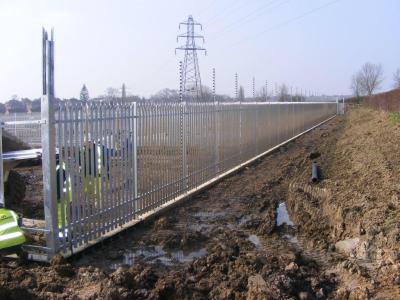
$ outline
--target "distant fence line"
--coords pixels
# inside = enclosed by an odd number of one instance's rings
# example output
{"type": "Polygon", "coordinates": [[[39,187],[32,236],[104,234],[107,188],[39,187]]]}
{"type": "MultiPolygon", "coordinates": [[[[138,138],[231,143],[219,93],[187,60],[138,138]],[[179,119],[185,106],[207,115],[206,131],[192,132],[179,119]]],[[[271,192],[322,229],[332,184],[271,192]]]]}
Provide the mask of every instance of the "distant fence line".
{"type": "Polygon", "coordinates": [[[26,113],[28,112],[20,112],[18,113],[0,114],[0,121],[5,123],[4,129],[10,133],[17,137],[24,142],[35,148],[40,147],[41,145],[41,132],[39,123],[35,124],[23,124],[24,121],[41,120],[41,112],[26,113]]]}

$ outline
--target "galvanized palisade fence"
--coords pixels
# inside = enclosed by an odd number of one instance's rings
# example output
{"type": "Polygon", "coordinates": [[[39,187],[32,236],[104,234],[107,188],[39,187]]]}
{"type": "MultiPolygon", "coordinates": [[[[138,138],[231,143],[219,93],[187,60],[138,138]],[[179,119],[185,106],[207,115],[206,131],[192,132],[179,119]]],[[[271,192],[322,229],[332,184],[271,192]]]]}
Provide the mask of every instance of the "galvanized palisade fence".
{"type": "Polygon", "coordinates": [[[59,252],[69,256],[133,224],[140,220],[198,190],[335,116],[338,108],[336,103],[308,102],[272,103],[260,102],[248,103],[186,102],[184,97],[180,103],[109,103],[93,102],[73,104],[65,102],[54,106],[54,41],[43,32],[43,88],[41,124],[42,130],[44,196],[47,244],[44,248],[47,258],[59,252]]]}

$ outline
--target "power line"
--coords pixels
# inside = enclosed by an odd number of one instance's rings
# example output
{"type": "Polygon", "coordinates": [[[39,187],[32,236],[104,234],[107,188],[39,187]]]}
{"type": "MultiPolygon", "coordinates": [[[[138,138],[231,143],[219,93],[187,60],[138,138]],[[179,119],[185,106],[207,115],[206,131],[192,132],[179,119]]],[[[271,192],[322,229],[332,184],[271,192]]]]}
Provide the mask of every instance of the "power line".
{"type": "Polygon", "coordinates": [[[236,5],[241,3],[242,4],[238,6],[241,7],[246,4],[249,4],[245,2],[244,3],[239,0],[237,0],[234,2],[229,4],[228,8],[225,9],[218,12],[210,18],[204,22],[204,24],[209,25],[214,23],[218,20],[219,20],[221,16],[229,14],[235,7],[236,5]]]}
{"type": "Polygon", "coordinates": [[[203,13],[207,11],[210,9],[210,8],[214,6],[217,2],[216,0],[211,0],[208,6],[207,6],[198,12],[196,13],[199,15],[205,14],[203,13]]]}
{"type": "MultiPolygon", "coordinates": [[[[220,38],[222,33],[229,32],[231,32],[236,26],[241,25],[251,22],[255,20],[255,18],[253,18],[249,19],[253,14],[254,15],[258,16],[266,14],[264,10],[271,7],[274,3],[275,2],[280,1],[278,0],[271,0],[273,1],[267,3],[253,11],[241,18],[231,23],[222,30],[214,34],[214,38],[212,37],[211,39],[220,38]],[[248,21],[245,20],[248,19],[250,20],[246,20],[248,21]]],[[[280,3],[268,10],[268,14],[269,13],[275,9],[290,1],[291,0],[286,0],[280,3]]]]}
{"type": "Polygon", "coordinates": [[[234,46],[243,42],[243,41],[250,40],[254,39],[264,34],[273,30],[278,29],[301,19],[316,12],[334,4],[342,0],[334,0],[323,5],[310,10],[290,19],[287,20],[279,24],[278,24],[260,32],[259,33],[252,37],[246,37],[230,45],[230,46],[234,46]]]}

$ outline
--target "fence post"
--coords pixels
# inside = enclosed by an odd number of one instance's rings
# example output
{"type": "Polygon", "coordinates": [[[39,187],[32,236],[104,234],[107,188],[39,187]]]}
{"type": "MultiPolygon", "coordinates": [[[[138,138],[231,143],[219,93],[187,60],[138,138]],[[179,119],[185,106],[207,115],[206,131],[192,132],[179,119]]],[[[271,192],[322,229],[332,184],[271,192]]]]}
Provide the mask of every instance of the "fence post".
{"type": "Polygon", "coordinates": [[[180,116],[180,127],[182,155],[182,191],[186,191],[188,187],[188,181],[187,148],[187,143],[186,116],[186,99],[184,99],[183,80],[183,76],[182,78],[183,72],[182,67],[182,63],[181,60],[179,64],[180,80],[180,116]]]}
{"type": "Polygon", "coordinates": [[[239,74],[235,73],[235,88],[236,102],[239,98],[239,159],[241,162],[242,156],[242,143],[243,145],[242,138],[242,102],[241,95],[238,94],[238,75],[239,74]]]}
{"type": "MultiPolygon", "coordinates": [[[[258,154],[258,132],[257,127],[258,117],[258,113],[256,97],[255,92],[255,78],[254,76],[252,80],[252,84],[253,102],[255,103],[254,108],[255,106],[255,118],[254,127],[254,131],[255,137],[254,135],[255,141],[255,152],[257,156],[258,154]]],[[[252,109],[254,109],[253,107],[252,109]]]]}
{"type": "Polygon", "coordinates": [[[343,96],[342,100],[343,104],[343,116],[345,113],[345,99],[343,96]]]}
{"type": "Polygon", "coordinates": [[[336,104],[337,108],[336,111],[336,115],[339,115],[339,100],[340,99],[336,98],[336,104]]]}
{"type": "Polygon", "coordinates": [[[2,138],[4,126],[4,123],[0,121],[0,208],[3,207],[5,207],[4,190],[4,183],[3,164],[3,157],[2,138]]]}
{"type": "Polygon", "coordinates": [[[43,93],[41,101],[41,113],[42,125],[41,129],[42,137],[42,155],[43,177],[44,203],[44,209],[47,233],[46,240],[47,247],[50,249],[49,256],[53,256],[58,250],[58,234],[56,194],[56,177],[55,154],[55,134],[54,99],[54,49],[53,30],[51,33],[51,38],[49,41],[47,32],[43,29],[43,88],[43,93]]]}
{"type": "Polygon", "coordinates": [[[134,168],[133,173],[134,171],[134,211],[135,209],[134,215],[136,215],[138,208],[137,197],[138,199],[138,177],[137,172],[138,168],[137,149],[137,123],[138,125],[137,117],[138,119],[137,110],[137,102],[134,102],[133,113],[134,114],[133,119],[133,150],[134,168]]]}
{"type": "Polygon", "coordinates": [[[14,114],[14,135],[17,136],[17,124],[16,126],[17,116],[15,111],[14,114]]]}
{"type": "Polygon", "coordinates": [[[219,119],[219,104],[217,100],[216,99],[216,79],[215,68],[213,68],[213,74],[212,72],[213,78],[213,95],[215,123],[215,172],[218,174],[220,170],[220,166],[219,164],[220,160],[219,153],[220,138],[219,119]]]}

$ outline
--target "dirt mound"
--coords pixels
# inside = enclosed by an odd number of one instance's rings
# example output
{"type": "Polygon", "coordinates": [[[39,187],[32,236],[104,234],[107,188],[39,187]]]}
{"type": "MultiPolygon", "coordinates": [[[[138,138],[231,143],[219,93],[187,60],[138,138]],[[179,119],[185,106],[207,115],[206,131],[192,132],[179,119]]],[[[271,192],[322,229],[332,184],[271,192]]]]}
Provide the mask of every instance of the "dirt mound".
{"type": "Polygon", "coordinates": [[[354,273],[358,284],[369,297],[388,299],[400,298],[399,282],[400,252],[398,245],[400,237],[400,187],[398,180],[400,173],[400,143],[400,126],[390,123],[388,114],[364,108],[349,109],[346,120],[336,138],[327,143],[320,143],[318,150],[322,154],[319,161],[326,178],[317,186],[310,185],[306,178],[307,170],[293,184],[288,202],[288,207],[296,222],[307,235],[310,243],[319,244],[328,249],[335,250],[345,256],[346,260],[336,267],[342,287],[341,296],[346,297],[360,292],[347,283],[349,274],[354,273]],[[391,290],[391,296],[381,296],[391,290]]]}
{"type": "Polygon", "coordinates": [[[15,151],[19,150],[23,150],[32,149],[29,145],[10,133],[8,132],[3,130],[2,140],[3,152],[15,151]]]}

